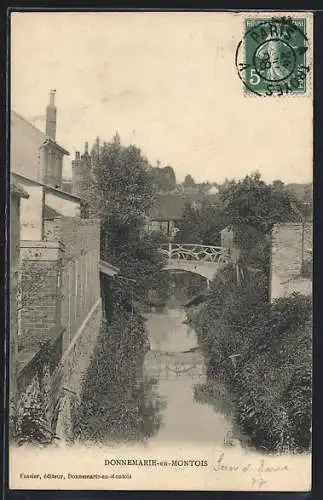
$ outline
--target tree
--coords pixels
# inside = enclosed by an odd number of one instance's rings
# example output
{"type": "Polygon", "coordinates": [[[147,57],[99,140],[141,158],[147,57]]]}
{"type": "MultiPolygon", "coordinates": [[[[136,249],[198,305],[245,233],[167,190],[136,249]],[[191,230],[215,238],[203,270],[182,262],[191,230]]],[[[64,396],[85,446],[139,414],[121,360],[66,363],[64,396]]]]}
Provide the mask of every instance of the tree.
{"type": "Polygon", "coordinates": [[[192,176],[190,175],[192,174],[187,174],[184,180],[183,185],[185,187],[193,187],[195,186],[195,182],[192,176]]]}
{"type": "Polygon", "coordinates": [[[92,150],[92,177],[90,187],[82,194],[91,215],[99,218],[107,225],[115,219],[123,226],[133,226],[140,227],[143,223],[144,218],[151,206],[154,195],[154,190],[149,173],[149,164],[147,160],[142,154],[140,149],[133,145],[126,147],[122,146],[120,137],[117,133],[111,142],[104,142],[102,146],[97,143],[92,150]]]}
{"type": "Polygon", "coordinates": [[[178,224],[178,232],[175,239],[179,242],[190,243],[197,243],[207,245],[220,245],[220,232],[226,225],[226,221],[219,206],[215,206],[207,197],[198,204],[196,208],[192,208],[191,205],[187,204],[184,210],[182,219],[178,224]]]}
{"type": "Polygon", "coordinates": [[[225,189],[221,191],[220,198],[223,204],[223,210],[230,221],[230,224],[238,229],[245,231],[246,226],[250,226],[256,230],[263,234],[268,234],[275,223],[297,221],[298,218],[292,207],[292,202],[296,200],[285,188],[282,182],[276,182],[272,185],[266,184],[261,178],[260,173],[255,173],[239,181],[231,181],[225,189]]]}
{"type": "Polygon", "coordinates": [[[155,189],[159,192],[169,192],[173,191],[176,187],[176,177],[173,168],[169,166],[161,167],[158,165],[157,167],[153,167],[150,172],[152,177],[155,189]]]}
{"type": "Polygon", "coordinates": [[[163,260],[158,251],[159,243],[155,235],[148,234],[145,230],[145,221],[154,199],[155,190],[150,172],[150,166],[147,159],[143,156],[139,148],[133,145],[126,147],[121,144],[120,136],[116,135],[111,142],[104,142],[101,147],[97,142],[92,151],[92,181],[84,196],[88,212],[94,217],[101,218],[101,257],[120,268],[120,275],[137,283],[133,287],[134,297],[130,297],[131,287],[124,287],[124,281],[114,287],[119,289],[118,295],[120,304],[124,303],[134,300],[144,300],[149,288],[159,285],[164,291],[167,287],[165,276],[161,271],[163,266],[163,260]]]}
{"type": "Polygon", "coordinates": [[[289,193],[282,182],[275,181],[272,185],[264,183],[258,171],[239,181],[230,181],[220,193],[220,198],[223,208],[223,214],[234,231],[235,241],[241,252],[240,259],[247,264],[253,264],[261,268],[268,274],[270,233],[275,223],[292,222],[299,222],[299,216],[295,210],[297,203],[293,195],[289,193]]]}

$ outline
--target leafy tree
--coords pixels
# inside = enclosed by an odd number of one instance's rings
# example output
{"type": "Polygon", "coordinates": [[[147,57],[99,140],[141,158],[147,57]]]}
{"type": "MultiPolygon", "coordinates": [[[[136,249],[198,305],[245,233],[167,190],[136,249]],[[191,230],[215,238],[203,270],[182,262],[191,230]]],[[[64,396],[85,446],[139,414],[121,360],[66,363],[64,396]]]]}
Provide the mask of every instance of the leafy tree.
{"type": "Polygon", "coordinates": [[[188,243],[197,243],[207,245],[220,245],[220,232],[226,225],[226,221],[220,207],[213,205],[209,199],[205,198],[195,208],[188,204],[185,207],[183,214],[182,220],[178,222],[178,227],[179,231],[176,235],[176,241],[188,243]]]}
{"type": "Polygon", "coordinates": [[[299,221],[299,217],[294,210],[292,204],[296,202],[294,198],[285,188],[282,182],[274,182],[273,185],[266,184],[261,178],[260,173],[255,173],[239,181],[231,181],[226,188],[221,191],[220,198],[223,205],[223,211],[232,225],[235,229],[241,245],[251,246],[248,228],[255,234],[264,235],[269,234],[274,224],[284,222],[299,221]]]}
{"type": "MultiPolygon", "coordinates": [[[[104,142],[102,146],[97,143],[92,150],[92,181],[84,196],[87,209],[91,216],[101,218],[101,252],[102,258],[114,264],[120,268],[120,275],[128,279],[136,282],[134,287],[134,300],[144,300],[148,289],[159,285],[164,292],[167,288],[166,274],[162,273],[163,261],[158,251],[159,243],[157,236],[148,234],[144,228],[146,217],[154,199],[155,190],[150,173],[150,165],[139,149],[133,145],[126,147],[122,145],[119,135],[116,135],[110,143],[104,142]]],[[[122,281],[114,286],[119,289],[119,302],[129,303],[133,298],[130,294],[131,288],[122,281]]]]}
{"type": "Polygon", "coordinates": [[[176,189],[176,176],[174,171],[172,167],[170,166],[161,167],[157,166],[152,168],[150,172],[152,176],[153,182],[155,189],[159,192],[170,192],[176,189]]]}
{"type": "Polygon", "coordinates": [[[266,184],[261,178],[260,174],[256,172],[239,181],[232,180],[220,192],[220,199],[223,215],[233,229],[236,243],[240,250],[240,263],[245,266],[252,265],[263,270],[269,276],[269,261],[270,233],[275,223],[292,222],[299,222],[300,218],[297,208],[298,204],[294,196],[289,192],[281,181],[276,181],[272,184],[266,184]]]}
{"type": "Polygon", "coordinates": [[[104,142],[102,146],[97,143],[92,150],[92,176],[90,188],[82,194],[90,214],[99,218],[107,225],[112,224],[116,221],[123,227],[132,226],[139,227],[143,225],[144,216],[150,208],[154,197],[154,190],[149,173],[149,162],[142,154],[140,149],[133,145],[126,147],[121,144],[120,137],[117,133],[111,142],[104,142]]]}
{"type": "Polygon", "coordinates": [[[183,185],[185,187],[193,187],[195,186],[195,182],[192,176],[190,175],[192,174],[187,174],[184,180],[183,185]]]}

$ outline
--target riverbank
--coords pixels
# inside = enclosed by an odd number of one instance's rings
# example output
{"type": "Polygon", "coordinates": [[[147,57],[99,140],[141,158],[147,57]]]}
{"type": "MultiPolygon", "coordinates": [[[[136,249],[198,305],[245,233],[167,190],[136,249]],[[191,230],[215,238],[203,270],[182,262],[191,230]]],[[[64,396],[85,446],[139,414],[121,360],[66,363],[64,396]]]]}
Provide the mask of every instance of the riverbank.
{"type": "Polygon", "coordinates": [[[311,320],[312,306],[310,298],[295,294],[291,297],[278,299],[272,303],[262,298],[257,287],[261,290],[263,286],[260,275],[251,285],[247,280],[237,284],[233,269],[228,269],[225,276],[213,282],[207,302],[201,305],[192,316],[192,323],[197,332],[198,341],[205,358],[207,366],[207,384],[204,396],[213,404],[217,399],[217,395],[211,392],[220,379],[223,383],[233,406],[233,419],[237,426],[248,439],[249,445],[260,451],[291,454],[309,452],[311,444],[312,329],[311,320]]]}
{"type": "MultiPolygon", "coordinates": [[[[82,413],[91,428],[83,427],[89,438],[89,430],[95,430],[95,439],[84,439],[69,445],[58,443],[50,449],[11,448],[10,481],[17,489],[22,482],[18,475],[21,470],[31,474],[35,469],[40,475],[50,470],[53,477],[40,482],[31,478],[29,482],[31,488],[58,488],[54,474],[61,474],[60,487],[65,489],[122,490],[185,490],[189,486],[189,490],[258,491],[309,491],[311,487],[311,454],[304,454],[300,456],[264,454],[244,446],[243,440],[237,435],[232,420],[232,408],[223,384],[218,383],[213,388],[213,405],[198,399],[198,388],[206,383],[205,371],[194,376],[190,372],[176,374],[176,370],[168,380],[164,377],[156,377],[152,385],[139,386],[133,372],[127,371],[128,388],[140,388],[140,398],[130,400],[124,397],[124,392],[115,387],[122,379],[111,379],[111,370],[115,372],[115,342],[108,343],[105,335],[96,348],[91,370],[88,374],[87,399],[83,400],[82,413]],[[110,429],[120,421],[128,424],[127,433],[122,426],[118,428],[118,435],[110,429]],[[145,436],[133,433],[145,420],[145,436]],[[144,405],[133,406],[134,401],[145,401],[144,405]],[[132,417],[126,421],[123,417],[127,412],[132,417]],[[132,428],[132,436],[129,440],[129,432],[132,428]]],[[[196,346],[195,332],[182,323],[185,312],[172,310],[161,314],[150,314],[145,323],[151,346],[159,346],[178,360],[181,368],[205,363],[199,352],[182,353],[182,346],[196,346]]],[[[154,350],[145,354],[145,362],[154,358],[154,350]]],[[[149,377],[144,363],[143,380],[149,377]]]]}

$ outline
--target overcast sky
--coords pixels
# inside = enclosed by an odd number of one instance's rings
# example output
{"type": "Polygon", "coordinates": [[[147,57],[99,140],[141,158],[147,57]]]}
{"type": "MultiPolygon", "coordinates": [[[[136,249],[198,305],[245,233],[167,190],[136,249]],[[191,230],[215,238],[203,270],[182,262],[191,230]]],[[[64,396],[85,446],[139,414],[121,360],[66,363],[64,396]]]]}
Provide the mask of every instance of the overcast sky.
{"type": "MultiPolygon", "coordinates": [[[[235,50],[244,32],[242,15],[230,13],[14,13],[12,17],[12,108],[29,119],[45,113],[50,88],[57,89],[56,101],[58,112],[57,141],[74,155],[76,149],[83,151],[85,141],[93,142],[97,135],[107,142],[118,131],[124,144],[134,143],[140,146],[152,165],[160,159],[161,165],[172,165],[180,182],[188,172],[197,180],[222,182],[225,178],[239,178],[258,169],[266,181],[281,179],[286,182],[310,182],[312,178],[312,97],[266,98],[245,96],[235,68],[235,50]]],[[[64,174],[70,174],[70,161],[66,161],[64,174]]],[[[35,121],[35,125],[43,129],[43,121],[35,121]]]]}

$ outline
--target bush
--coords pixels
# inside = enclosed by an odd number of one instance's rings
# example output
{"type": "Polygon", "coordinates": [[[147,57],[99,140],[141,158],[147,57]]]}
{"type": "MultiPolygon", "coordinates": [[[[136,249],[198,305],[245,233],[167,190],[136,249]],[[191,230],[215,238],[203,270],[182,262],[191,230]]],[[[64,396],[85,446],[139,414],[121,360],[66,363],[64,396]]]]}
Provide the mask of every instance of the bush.
{"type": "MultiPolygon", "coordinates": [[[[312,344],[311,317],[312,302],[310,298],[296,294],[290,297],[277,300],[272,304],[267,304],[261,273],[252,276],[245,274],[245,279],[238,283],[234,275],[234,269],[229,267],[213,281],[208,299],[193,317],[193,322],[206,359],[209,384],[220,379],[226,386],[235,405],[235,420],[252,445],[270,451],[303,451],[309,449],[311,440],[311,348],[312,344]]],[[[210,398],[215,404],[218,395],[200,387],[196,395],[201,401],[210,398]]]]}

